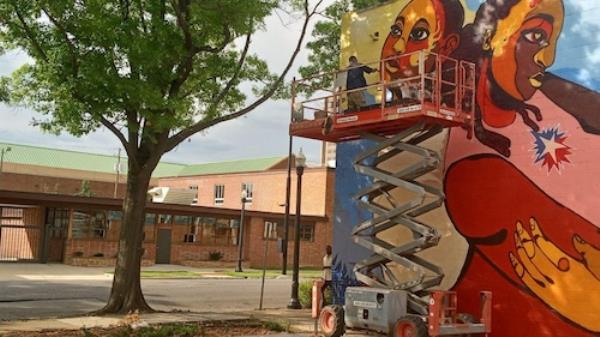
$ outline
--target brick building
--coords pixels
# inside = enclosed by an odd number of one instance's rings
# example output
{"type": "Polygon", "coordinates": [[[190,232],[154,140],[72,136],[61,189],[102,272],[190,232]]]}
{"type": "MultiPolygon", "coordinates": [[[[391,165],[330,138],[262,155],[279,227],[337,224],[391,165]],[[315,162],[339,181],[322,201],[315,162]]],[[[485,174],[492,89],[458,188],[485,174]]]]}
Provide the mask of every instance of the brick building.
{"type": "MultiPolygon", "coordinates": [[[[126,158],[120,158],[122,175],[117,179],[116,171],[117,157],[12,144],[0,144],[0,148],[12,147],[5,156],[0,181],[0,261],[50,261],[78,265],[112,265],[117,252],[119,231],[121,224],[121,206],[125,180],[126,158]]],[[[177,205],[149,203],[147,209],[143,263],[147,265],[158,263],[168,263],[188,265],[205,265],[211,256],[222,255],[220,262],[237,261],[241,207],[241,190],[246,189],[248,197],[245,207],[243,259],[249,266],[262,266],[265,242],[269,244],[268,266],[275,267],[282,265],[281,254],[277,248],[284,233],[283,227],[287,158],[263,158],[219,163],[193,165],[161,163],[153,175],[152,186],[195,190],[197,197],[190,205],[177,205]],[[273,227],[270,234],[265,229],[273,227]]],[[[320,167],[305,169],[302,194],[301,249],[300,261],[302,266],[319,266],[325,245],[330,244],[332,237],[333,187],[335,176],[333,169],[320,167]]],[[[295,178],[293,176],[289,251],[292,252],[294,232],[295,178]]],[[[290,252],[287,261],[293,260],[290,252]]]]}

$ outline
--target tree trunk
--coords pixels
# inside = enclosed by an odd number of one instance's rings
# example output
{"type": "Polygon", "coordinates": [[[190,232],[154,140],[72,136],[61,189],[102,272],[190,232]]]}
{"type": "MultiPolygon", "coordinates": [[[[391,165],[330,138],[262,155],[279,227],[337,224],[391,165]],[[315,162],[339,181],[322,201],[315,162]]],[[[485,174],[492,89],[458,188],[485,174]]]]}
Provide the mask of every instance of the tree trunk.
{"type": "Polygon", "coordinates": [[[141,289],[140,278],[140,270],[142,257],[144,253],[143,247],[146,199],[152,170],[139,170],[129,165],[126,195],[123,204],[123,213],[118,252],[112,289],[107,305],[96,313],[101,314],[125,314],[136,311],[143,312],[152,312],[152,308],[146,302],[141,289]]]}

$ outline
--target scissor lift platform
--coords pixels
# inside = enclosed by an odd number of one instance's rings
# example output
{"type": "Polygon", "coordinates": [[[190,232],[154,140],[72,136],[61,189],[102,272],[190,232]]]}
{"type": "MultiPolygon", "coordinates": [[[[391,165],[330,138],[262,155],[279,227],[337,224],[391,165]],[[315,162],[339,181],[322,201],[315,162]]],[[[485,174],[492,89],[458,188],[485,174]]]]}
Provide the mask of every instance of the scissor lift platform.
{"type": "MultiPolygon", "coordinates": [[[[290,134],[294,136],[332,142],[340,142],[357,139],[366,133],[381,135],[393,135],[416,124],[423,123],[430,125],[439,125],[444,127],[467,126],[471,124],[474,110],[475,66],[471,63],[456,60],[432,53],[421,51],[402,56],[408,58],[417,53],[421,60],[418,73],[410,77],[386,80],[382,74],[378,82],[362,88],[347,90],[340,86],[329,89],[320,89],[314,97],[301,99],[302,88],[316,82],[327,82],[323,79],[343,78],[339,73],[344,73],[351,68],[338,72],[321,74],[293,82],[292,122],[290,126],[290,134]],[[370,96],[376,103],[350,109],[347,102],[350,95],[370,96]],[[424,66],[426,58],[431,59],[437,64],[435,68],[442,71],[428,71],[424,66]],[[393,92],[406,92],[408,97],[398,97],[393,92]]],[[[386,60],[382,60],[379,67],[383,68],[386,60]]]]}

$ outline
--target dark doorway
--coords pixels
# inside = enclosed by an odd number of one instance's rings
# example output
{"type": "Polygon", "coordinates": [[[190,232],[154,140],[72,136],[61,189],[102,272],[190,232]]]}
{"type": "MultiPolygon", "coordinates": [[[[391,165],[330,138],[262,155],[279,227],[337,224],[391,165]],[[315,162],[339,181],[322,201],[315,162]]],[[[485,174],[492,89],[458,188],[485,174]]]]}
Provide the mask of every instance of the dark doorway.
{"type": "Polygon", "coordinates": [[[158,234],[156,248],[156,264],[170,264],[171,239],[171,229],[159,229],[158,234]]]}

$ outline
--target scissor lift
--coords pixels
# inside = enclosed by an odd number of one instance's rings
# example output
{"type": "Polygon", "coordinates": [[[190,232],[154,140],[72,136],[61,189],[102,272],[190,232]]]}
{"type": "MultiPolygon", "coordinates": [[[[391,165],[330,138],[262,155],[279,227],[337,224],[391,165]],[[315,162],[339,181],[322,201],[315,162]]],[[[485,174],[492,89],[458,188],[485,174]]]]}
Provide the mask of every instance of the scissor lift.
{"type": "MultiPolygon", "coordinates": [[[[372,288],[393,290],[400,293],[385,293],[385,296],[399,296],[406,307],[378,313],[387,317],[374,320],[394,323],[378,325],[369,320],[369,309],[372,314],[385,307],[369,304],[370,291],[353,290],[362,300],[350,299],[346,296],[346,311],[352,311],[352,315],[346,315],[344,326],[369,329],[389,333],[395,336],[432,336],[466,333],[487,333],[492,328],[489,313],[491,294],[482,292],[482,311],[480,320],[461,321],[456,311],[456,293],[430,290],[439,285],[444,276],[441,268],[417,255],[420,251],[438,245],[440,236],[436,229],[417,218],[440,207],[445,199],[442,190],[419,179],[424,175],[440,168],[443,163],[438,153],[421,144],[439,133],[445,128],[461,127],[471,130],[475,103],[475,68],[474,64],[423,51],[395,57],[400,65],[402,57],[419,60],[410,77],[386,80],[381,73],[378,82],[362,88],[347,90],[338,84],[326,90],[321,88],[312,97],[300,99],[303,87],[333,80],[349,68],[340,72],[316,75],[293,83],[291,135],[336,143],[359,139],[369,139],[377,144],[357,156],[353,162],[356,172],[372,177],[373,183],[359,192],[354,199],[374,216],[353,228],[353,242],[373,252],[370,257],[356,263],[354,270],[357,280],[372,288]],[[397,226],[409,229],[412,238],[398,246],[384,240],[377,234],[397,226]],[[393,171],[383,169],[382,163],[396,156],[405,156],[402,167],[393,171]],[[349,110],[348,97],[362,95],[364,105],[349,110]],[[400,278],[394,273],[392,265],[399,266],[406,271],[400,278]],[[396,188],[404,191],[402,198],[397,197],[396,188]]],[[[340,308],[325,307],[320,315],[321,328],[326,336],[340,336],[340,308]]],[[[387,60],[377,61],[379,69],[384,69],[387,60]]],[[[376,303],[382,298],[382,294],[376,294],[376,303]]]]}

